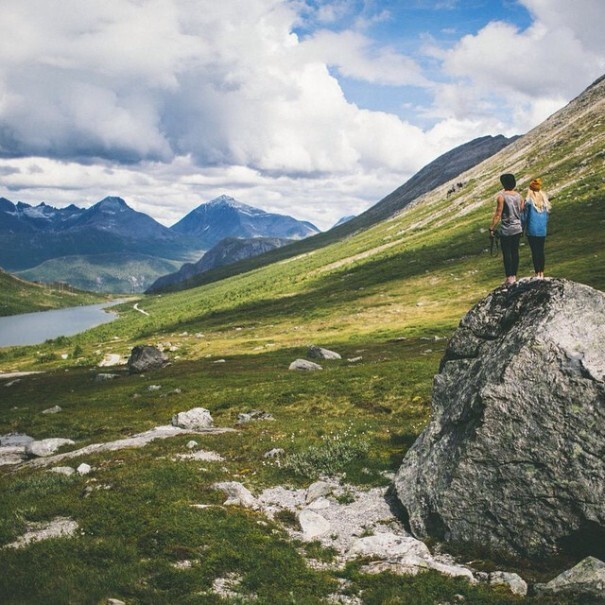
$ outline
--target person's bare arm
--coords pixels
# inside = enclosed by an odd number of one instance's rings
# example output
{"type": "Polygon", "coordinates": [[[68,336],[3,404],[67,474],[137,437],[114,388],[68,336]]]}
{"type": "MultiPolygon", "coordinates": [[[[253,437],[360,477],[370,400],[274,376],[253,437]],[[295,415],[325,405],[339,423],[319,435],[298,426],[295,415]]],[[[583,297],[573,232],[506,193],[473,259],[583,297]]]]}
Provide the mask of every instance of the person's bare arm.
{"type": "Polygon", "coordinates": [[[500,220],[502,215],[503,208],[504,202],[504,198],[501,194],[497,198],[497,203],[496,208],[493,215],[491,224],[489,229],[492,233],[500,220]]]}

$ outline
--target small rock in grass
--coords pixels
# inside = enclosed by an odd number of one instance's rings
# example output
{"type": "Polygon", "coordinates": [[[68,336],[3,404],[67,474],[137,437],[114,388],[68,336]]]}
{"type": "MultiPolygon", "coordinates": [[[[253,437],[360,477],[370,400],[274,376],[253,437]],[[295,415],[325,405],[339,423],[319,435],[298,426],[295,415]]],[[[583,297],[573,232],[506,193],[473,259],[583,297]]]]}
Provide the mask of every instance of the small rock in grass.
{"type": "Polygon", "coordinates": [[[91,466],[86,463],[81,463],[77,468],[77,472],[81,475],[86,475],[90,473],[92,469],[91,466]]]}
{"type": "Polygon", "coordinates": [[[506,586],[513,594],[521,596],[526,596],[528,591],[528,584],[518,575],[519,574],[499,571],[489,573],[489,584],[496,586],[506,586]]]}
{"type": "Polygon", "coordinates": [[[32,543],[52,538],[69,537],[73,536],[78,528],[78,524],[73,519],[58,517],[49,522],[31,524],[32,529],[12,543],[6,545],[6,548],[13,548],[18,549],[27,546],[32,543]]]}
{"type": "Polygon", "coordinates": [[[323,370],[322,366],[313,362],[303,359],[298,359],[293,362],[289,365],[289,370],[295,370],[308,371],[323,370]]]}
{"type": "Polygon", "coordinates": [[[238,414],[238,419],[237,424],[244,424],[252,421],[265,420],[274,420],[273,414],[259,410],[251,410],[250,412],[238,414]]]}
{"type": "Polygon", "coordinates": [[[265,458],[276,458],[280,456],[285,454],[285,450],[282,448],[274,448],[264,453],[263,456],[265,458]]]}
{"type": "Polygon", "coordinates": [[[196,448],[199,445],[197,441],[193,440],[190,440],[186,445],[187,448],[191,450],[196,448]]]}
{"type": "Polygon", "coordinates": [[[97,382],[102,382],[112,380],[118,377],[119,376],[118,374],[106,373],[100,373],[96,375],[95,380],[97,382]]]}
{"type": "Polygon", "coordinates": [[[53,406],[53,407],[46,409],[41,412],[43,414],[55,414],[63,411],[61,407],[58,405],[53,406]]]}
{"type": "Polygon", "coordinates": [[[55,472],[53,473],[61,474],[66,476],[70,476],[74,474],[76,472],[74,468],[67,466],[61,466],[59,467],[54,467],[50,469],[50,472],[55,472]]]}
{"type": "Polygon", "coordinates": [[[223,491],[228,498],[224,503],[224,505],[238,505],[246,508],[259,509],[259,504],[256,498],[240,483],[232,481],[230,482],[225,482],[217,483],[213,485],[214,488],[223,491]]]}
{"type": "Polygon", "coordinates": [[[179,412],[172,417],[172,425],[181,428],[191,430],[200,430],[213,427],[213,419],[209,411],[205,408],[197,407],[185,412],[179,412]]]}
{"type": "Polygon", "coordinates": [[[316,345],[309,345],[307,352],[307,356],[311,358],[331,360],[341,359],[341,355],[336,352],[320,347],[316,345]]]}

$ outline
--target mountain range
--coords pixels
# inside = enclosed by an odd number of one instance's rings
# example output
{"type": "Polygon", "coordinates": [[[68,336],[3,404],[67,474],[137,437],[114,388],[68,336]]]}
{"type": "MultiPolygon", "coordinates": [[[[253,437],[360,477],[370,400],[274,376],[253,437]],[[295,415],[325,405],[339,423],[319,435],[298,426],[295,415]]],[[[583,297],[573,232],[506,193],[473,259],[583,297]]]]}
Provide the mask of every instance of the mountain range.
{"type": "Polygon", "coordinates": [[[31,281],[61,281],[79,288],[105,292],[142,292],[159,277],[173,272],[186,262],[198,260],[203,253],[227,237],[247,238],[260,237],[299,239],[320,232],[312,223],[254,208],[227,196],[221,196],[215,200],[202,204],[169,229],[147,215],[132,209],[120,197],[107,197],[86,210],[73,205],[58,209],[44,203],[34,206],[20,202],[16,204],[5,198],[0,198],[0,267],[31,281]]]}
{"type": "MultiPolygon", "coordinates": [[[[516,141],[519,137],[506,138],[502,135],[480,137],[457,147],[440,156],[423,168],[406,182],[366,211],[357,216],[345,217],[327,231],[269,252],[212,268],[188,277],[180,286],[173,282],[166,286],[168,290],[174,291],[180,287],[186,288],[218,280],[276,262],[311,252],[354,235],[402,212],[408,205],[437,188],[458,178],[461,174],[496,154],[516,141]]],[[[460,180],[451,185],[455,193],[459,193],[467,183],[460,180]]],[[[153,286],[153,292],[162,291],[163,287],[161,280],[153,286]]]]}

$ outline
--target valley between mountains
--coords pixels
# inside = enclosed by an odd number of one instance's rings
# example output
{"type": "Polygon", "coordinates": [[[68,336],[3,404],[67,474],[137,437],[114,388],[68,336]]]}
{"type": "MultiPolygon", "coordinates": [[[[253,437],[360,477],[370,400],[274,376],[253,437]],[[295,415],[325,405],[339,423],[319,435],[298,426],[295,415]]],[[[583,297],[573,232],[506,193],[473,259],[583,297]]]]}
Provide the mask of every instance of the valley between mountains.
{"type": "MultiPolygon", "coordinates": [[[[547,274],[604,290],[605,156],[605,82],[603,78],[538,127],[518,139],[485,138],[438,160],[438,171],[422,171],[367,212],[318,235],[308,224],[287,227],[279,237],[297,241],[196,274],[137,299],[118,306],[119,319],[79,335],[58,338],[37,346],[0,348],[0,435],[27,435],[36,440],[66,439],[55,464],[75,471],[52,472],[29,462],[0,467],[0,594],[5,603],[121,603],[405,604],[576,604],[592,602],[572,596],[513,593],[511,583],[480,582],[433,567],[415,575],[388,565],[374,551],[344,560],[339,549],[345,540],[338,524],[320,540],[303,536],[298,511],[309,506],[308,491],[321,480],[330,487],[322,496],[344,521],[360,502],[373,512],[347,539],[363,539],[404,528],[396,510],[385,512],[373,497],[386,494],[401,460],[430,420],[432,383],[447,344],[464,313],[503,281],[501,258],[490,255],[488,229],[501,172],[515,172],[521,193],[535,176],[541,176],[554,205],[547,245],[547,274]],[[142,447],[91,448],[136,438],[170,424],[175,415],[197,408],[208,409],[216,429],[147,440],[142,447]],[[134,346],[146,344],[163,351],[168,363],[141,373],[130,373],[124,364],[134,346]],[[288,369],[295,360],[307,357],[310,344],[338,352],[341,358],[315,361],[322,369],[307,372],[288,369]],[[71,532],[15,548],[10,545],[59,518],[71,532]],[[267,498],[277,494],[291,504],[268,509],[267,498]],[[247,492],[232,493],[233,482],[246,488],[247,492]]],[[[472,567],[487,578],[499,571],[516,574],[532,585],[547,582],[579,561],[567,555],[536,562],[500,557],[496,552],[444,552],[440,544],[428,542],[431,560],[472,567]]],[[[169,274],[200,259],[191,243],[201,234],[159,230],[139,216],[148,239],[142,250],[111,232],[88,241],[102,248],[80,254],[106,254],[104,241],[120,242],[124,259],[161,249],[169,274]]],[[[33,211],[3,199],[0,210],[13,221],[13,239],[2,239],[4,269],[26,272],[16,251],[18,217],[33,211]]],[[[67,244],[57,233],[43,235],[40,225],[31,228],[36,267],[48,262],[44,242],[60,255],[67,244]]],[[[98,203],[94,214],[131,213],[124,201],[113,198],[98,203]]],[[[71,207],[59,216],[64,225],[89,224],[95,218],[71,207]]],[[[520,274],[525,278],[533,273],[527,244],[522,246],[520,274]]],[[[207,250],[222,239],[197,248],[207,250]]]]}

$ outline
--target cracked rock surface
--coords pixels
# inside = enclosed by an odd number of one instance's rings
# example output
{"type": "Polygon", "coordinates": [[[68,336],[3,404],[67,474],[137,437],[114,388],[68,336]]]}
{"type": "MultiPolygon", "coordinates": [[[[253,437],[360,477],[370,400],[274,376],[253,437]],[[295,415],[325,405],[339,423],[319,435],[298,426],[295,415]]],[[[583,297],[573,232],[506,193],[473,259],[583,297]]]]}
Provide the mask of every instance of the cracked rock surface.
{"type": "Polygon", "coordinates": [[[494,290],[463,317],[447,348],[433,384],[432,421],[407,454],[395,479],[397,495],[407,512],[414,536],[487,549],[536,559],[562,552],[571,554],[605,538],[605,294],[586,286],[560,279],[532,280],[526,279],[509,288],[494,290]]]}

